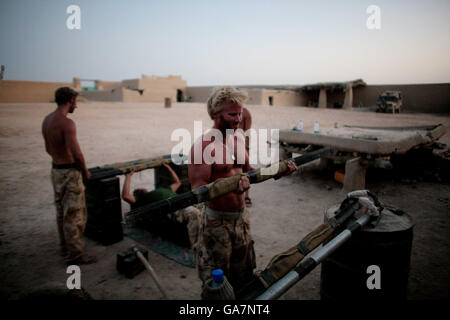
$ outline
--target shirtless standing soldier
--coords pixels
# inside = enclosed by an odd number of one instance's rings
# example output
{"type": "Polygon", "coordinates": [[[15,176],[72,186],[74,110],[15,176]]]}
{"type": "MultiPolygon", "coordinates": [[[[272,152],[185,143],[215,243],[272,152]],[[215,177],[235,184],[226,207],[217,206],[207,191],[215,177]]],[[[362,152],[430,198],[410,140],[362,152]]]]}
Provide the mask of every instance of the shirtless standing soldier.
{"type": "MultiPolygon", "coordinates": [[[[202,298],[206,298],[205,284],[211,277],[212,270],[221,268],[236,292],[252,279],[253,271],[256,265],[252,236],[250,230],[249,213],[245,206],[245,192],[251,187],[248,177],[244,175],[240,179],[238,189],[225,195],[205,203],[202,214],[202,225],[200,229],[197,257],[197,266],[200,278],[203,284],[202,298]]],[[[235,141],[233,150],[227,147],[226,129],[237,130],[242,119],[243,106],[247,98],[247,94],[233,87],[216,88],[209,98],[207,104],[208,113],[214,122],[213,128],[222,132],[223,140],[219,145],[223,147],[223,162],[216,161],[211,164],[202,157],[201,163],[195,163],[195,149],[201,149],[202,154],[209,144],[213,143],[213,139],[202,139],[195,142],[191,149],[190,162],[188,169],[191,185],[193,189],[210,183],[218,179],[227,177],[253,170],[249,163],[249,157],[246,151],[245,156],[245,163],[236,162],[238,147],[244,145],[243,137],[234,136],[235,141]],[[201,148],[196,148],[197,143],[201,143],[201,148]],[[229,161],[230,157],[229,152],[234,163],[229,161]]],[[[295,163],[289,161],[288,166],[289,170],[285,175],[289,174],[297,169],[295,163]]],[[[211,152],[211,156],[215,158],[215,152],[211,152]]]]}
{"type": "Polygon", "coordinates": [[[51,177],[54,190],[55,204],[57,211],[57,223],[61,250],[61,254],[65,257],[68,264],[87,264],[96,262],[96,257],[88,256],[84,251],[83,235],[87,219],[87,212],[85,200],[84,187],[82,178],[85,177],[86,181],[90,179],[90,174],[86,166],[85,160],[77,140],[75,122],[67,117],[67,113],[73,113],[76,107],[78,93],[70,87],[63,87],[56,90],[55,94],[56,110],[45,117],[42,126],[42,132],[45,142],[46,151],[52,158],[52,164],[51,177]]]}

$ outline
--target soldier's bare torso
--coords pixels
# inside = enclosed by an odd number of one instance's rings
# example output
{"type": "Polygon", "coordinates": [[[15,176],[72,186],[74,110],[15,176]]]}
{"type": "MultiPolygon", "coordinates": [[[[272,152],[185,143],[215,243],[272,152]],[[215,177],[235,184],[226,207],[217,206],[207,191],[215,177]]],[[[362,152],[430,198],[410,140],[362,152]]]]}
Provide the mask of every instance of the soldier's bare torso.
{"type": "MultiPolygon", "coordinates": [[[[211,132],[205,134],[198,140],[194,144],[191,148],[190,158],[191,162],[188,166],[189,178],[193,189],[210,183],[220,178],[225,178],[253,170],[249,164],[248,154],[245,149],[245,137],[237,131],[242,118],[242,106],[234,102],[229,102],[224,106],[223,110],[218,113],[211,115],[214,122],[211,132]],[[232,133],[226,132],[233,129],[232,133]],[[230,144],[230,140],[235,142],[230,144]],[[208,160],[210,154],[212,158],[208,160]]],[[[245,197],[244,193],[250,186],[249,182],[247,177],[243,176],[239,181],[237,189],[222,196],[205,203],[209,207],[221,211],[237,212],[243,209],[245,205],[245,197]]]]}
{"type": "MultiPolygon", "coordinates": [[[[238,161],[238,148],[245,148],[245,142],[243,138],[234,137],[234,148],[226,146],[228,145],[223,141],[222,148],[223,159],[220,162],[218,158],[214,163],[210,165],[210,175],[207,182],[213,182],[220,178],[226,178],[248,171],[249,164],[248,153],[243,149],[245,153],[245,162],[238,161]]],[[[206,203],[207,206],[213,209],[223,211],[238,211],[243,209],[245,205],[245,194],[242,193],[231,192],[227,194],[206,203]]],[[[202,154],[206,147],[213,142],[209,141],[202,141],[202,154]]],[[[216,152],[215,150],[211,152],[211,157],[216,157],[216,152]]]]}
{"type": "Polygon", "coordinates": [[[74,162],[74,158],[66,143],[65,138],[65,132],[69,127],[74,126],[74,121],[66,117],[63,113],[58,110],[56,110],[49,114],[44,120],[42,126],[42,133],[45,141],[45,145],[47,153],[51,156],[54,163],[59,164],[65,164],[74,162]]]}
{"type": "MultiPolygon", "coordinates": [[[[233,176],[244,172],[244,164],[231,164],[228,156],[228,163],[224,161],[228,153],[233,153],[234,159],[237,159],[237,145],[235,142],[234,150],[229,150],[230,148],[225,147],[223,152],[224,158],[223,164],[218,164],[216,163],[212,165],[211,181],[215,181],[219,178],[224,178],[233,176]]],[[[210,208],[223,211],[237,211],[243,209],[245,205],[245,194],[239,194],[232,192],[225,195],[207,203],[210,208]]],[[[246,153],[246,163],[248,163],[248,156],[246,153]]]]}

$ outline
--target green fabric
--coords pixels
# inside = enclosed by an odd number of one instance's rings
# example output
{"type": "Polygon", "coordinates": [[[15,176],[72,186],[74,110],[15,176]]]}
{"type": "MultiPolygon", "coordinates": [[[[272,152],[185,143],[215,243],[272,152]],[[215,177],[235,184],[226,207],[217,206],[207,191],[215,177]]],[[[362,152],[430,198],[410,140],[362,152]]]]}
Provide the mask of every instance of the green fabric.
{"type": "Polygon", "coordinates": [[[177,194],[174,192],[169,188],[160,187],[152,191],[146,193],[137,197],[136,200],[136,207],[138,207],[151,203],[169,198],[177,194]]]}

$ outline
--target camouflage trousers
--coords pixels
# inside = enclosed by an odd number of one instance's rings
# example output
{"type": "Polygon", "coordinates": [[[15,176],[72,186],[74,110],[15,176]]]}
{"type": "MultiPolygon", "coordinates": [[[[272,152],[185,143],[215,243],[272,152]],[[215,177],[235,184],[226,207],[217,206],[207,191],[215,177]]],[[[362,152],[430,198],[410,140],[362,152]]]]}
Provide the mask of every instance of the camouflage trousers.
{"type": "Polygon", "coordinates": [[[254,242],[250,233],[249,213],[247,209],[238,217],[229,217],[226,213],[219,216],[208,214],[212,210],[205,206],[202,213],[202,223],[199,236],[199,243],[197,255],[197,265],[199,276],[204,285],[212,277],[211,272],[215,269],[222,269],[225,275],[235,291],[251,280],[253,275],[253,270],[256,266],[254,247],[254,242]]]}
{"type": "Polygon", "coordinates": [[[52,169],[51,176],[54,190],[55,204],[57,213],[56,217],[60,242],[61,250],[67,253],[66,259],[70,261],[78,258],[84,254],[84,246],[83,235],[87,219],[87,213],[83,181],[81,172],[73,168],[68,169],[52,169]]]}
{"type": "Polygon", "coordinates": [[[197,250],[198,242],[198,238],[201,221],[200,217],[201,215],[200,210],[193,206],[190,206],[168,214],[168,217],[173,221],[180,223],[187,222],[187,230],[191,246],[195,254],[197,250]]]}

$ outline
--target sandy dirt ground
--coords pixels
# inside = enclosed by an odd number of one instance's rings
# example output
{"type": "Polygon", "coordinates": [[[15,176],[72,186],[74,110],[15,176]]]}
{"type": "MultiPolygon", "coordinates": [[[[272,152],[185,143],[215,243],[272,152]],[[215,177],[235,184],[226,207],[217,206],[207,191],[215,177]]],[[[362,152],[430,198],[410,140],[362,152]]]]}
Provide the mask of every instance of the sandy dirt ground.
{"type": "MultiPolygon", "coordinates": [[[[45,115],[55,109],[55,104],[0,104],[0,111],[0,259],[0,299],[17,299],[31,290],[48,283],[64,287],[68,276],[65,263],[59,255],[53,193],[50,178],[50,157],[46,154],[41,133],[41,123],[45,115]]],[[[201,120],[205,129],[212,126],[204,104],[176,103],[170,108],[164,108],[162,103],[101,103],[83,102],[70,117],[76,121],[79,141],[89,167],[168,154],[178,142],[171,141],[171,133],[178,128],[185,128],[193,134],[194,120],[201,120]]],[[[450,184],[436,179],[423,179],[416,173],[415,178],[399,178],[392,173],[372,174],[368,171],[367,188],[377,193],[381,200],[408,212],[415,220],[414,234],[408,292],[408,299],[448,299],[450,279],[450,244],[449,240],[450,220],[450,184]]],[[[327,208],[342,201],[341,185],[331,176],[311,165],[301,172],[277,181],[271,180],[251,187],[251,195],[255,206],[250,210],[258,268],[262,269],[274,255],[291,247],[322,222],[324,213],[327,208]]],[[[314,120],[319,120],[321,128],[332,127],[336,121],[340,125],[392,126],[442,124],[450,131],[450,117],[425,114],[402,114],[396,115],[320,108],[248,106],[253,116],[253,128],[291,128],[302,118],[305,131],[313,131],[314,120]]],[[[131,280],[118,273],[115,266],[117,253],[136,244],[132,239],[126,238],[120,242],[107,247],[86,238],[87,251],[100,259],[96,264],[81,266],[83,286],[94,299],[163,299],[148,273],[143,272],[131,280]]],[[[183,266],[149,250],[149,261],[160,276],[162,284],[172,299],[200,299],[200,282],[195,269],[183,266]]],[[[284,295],[280,299],[320,299],[320,266],[284,295]]],[[[153,171],[149,170],[135,175],[133,187],[153,185],[153,171]]],[[[450,146],[450,132],[439,140],[450,146]]],[[[122,212],[127,212],[130,208],[122,201],[122,212]]]]}

